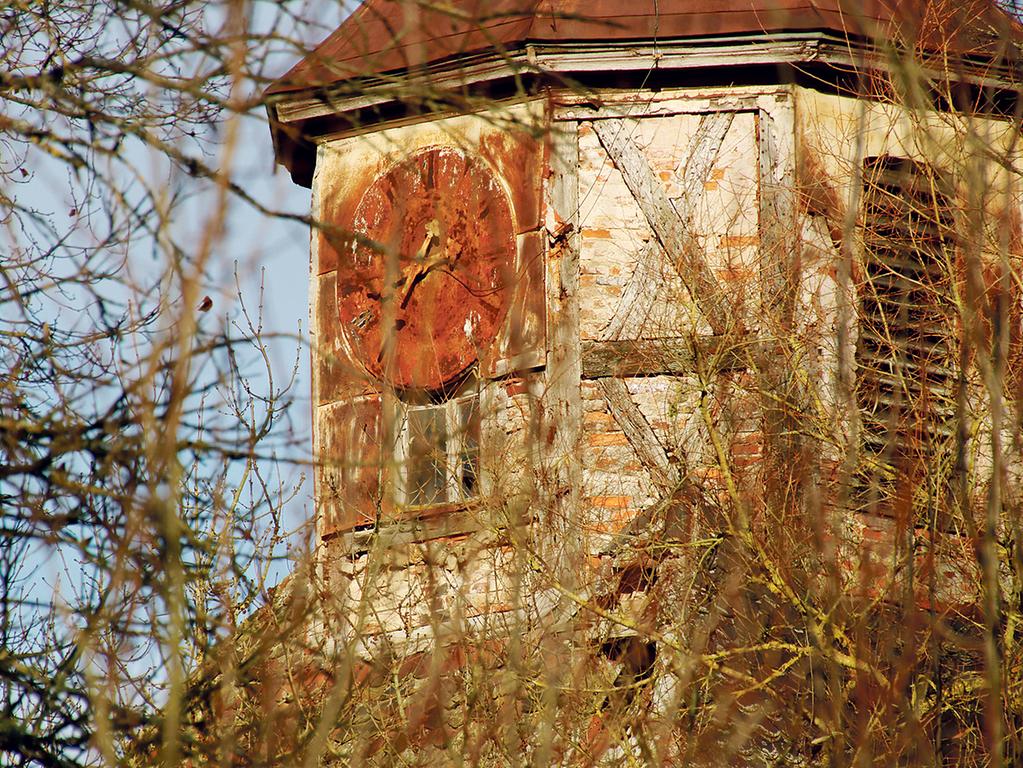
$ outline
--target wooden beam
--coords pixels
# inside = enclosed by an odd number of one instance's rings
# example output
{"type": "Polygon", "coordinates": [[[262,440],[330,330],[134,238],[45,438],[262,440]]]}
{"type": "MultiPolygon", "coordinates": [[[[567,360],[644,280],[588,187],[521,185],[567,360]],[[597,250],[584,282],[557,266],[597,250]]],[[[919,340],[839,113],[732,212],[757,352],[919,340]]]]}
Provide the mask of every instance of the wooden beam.
{"type": "Polygon", "coordinates": [[[679,474],[677,468],[670,460],[665,449],[633,400],[624,381],[617,378],[602,378],[598,384],[609,406],[612,417],[619,426],[654,483],[662,492],[663,496],[670,496],[679,484],[679,474]]]}
{"type": "Polygon", "coordinates": [[[649,376],[660,375],[684,375],[698,372],[703,368],[713,371],[736,370],[747,367],[744,349],[732,346],[727,348],[722,337],[710,335],[693,338],[597,341],[587,340],[582,341],[582,378],[587,379],[598,379],[610,377],[649,376]]]}
{"type": "Polygon", "coordinates": [[[582,434],[582,409],[580,385],[580,311],[578,292],[580,268],[579,163],[578,125],[565,122],[552,131],[548,148],[546,181],[548,205],[546,224],[548,243],[546,262],[546,297],[548,310],[547,363],[544,373],[544,394],[541,400],[535,434],[529,439],[536,451],[534,471],[539,480],[537,505],[546,536],[540,537],[538,552],[555,581],[574,589],[583,555],[582,527],[579,522],[582,475],[579,450],[582,434]]]}
{"type": "MultiPolygon", "coordinates": [[[[369,526],[359,529],[342,532],[329,536],[324,539],[339,542],[340,549],[348,556],[363,554],[376,548],[384,549],[443,538],[466,535],[498,527],[504,528],[502,523],[483,513],[479,508],[462,504],[450,506],[427,517],[395,518],[380,526],[369,526]]],[[[527,524],[530,520],[520,520],[517,524],[527,524]]]]}
{"type": "Polygon", "coordinates": [[[611,318],[601,332],[602,338],[608,340],[640,337],[657,294],[657,290],[663,282],[661,271],[656,267],[657,263],[663,256],[663,249],[655,242],[648,242],[643,247],[637,257],[635,267],[627,282],[611,318]]]}
{"type": "Polygon", "coordinates": [[[681,181],[682,194],[674,206],[687,228],[691,224],[696,205],[703,197],[704,187],[724,139],[734,119],[735,111],[722,111],[705,114],[701,119],[696,131],[686,149],[686,159],[681,181]]]}
{"type": "Polygon", "coordinates": [[[757,117],[759,164],[759,208],[761,291],[761,328],[766,337],[758,365],[758,387],[762,393],[764,497],[769,509],[794,511],[806,503],[807,496],[802,490],[806,483],[814,483],[813,460],[804,446],[799,414],[807,413],[808,405],[803,377],[787,362],[792,347],[801,343],[797,329],[796,306],[800,283],[800,243],[796,226],[794,135],[794,115],[789,101],[776,101],[770,110],[761,108],[757,117]]]}
{"type": "MultiPolygon", "coordinates": [[[[593,120],[590,124],[608,155],[622,174],[626,184],[634,196],[663,250],[715,333],[724,333],[733,317],[721,286],[705,262],[702,249],[690,230],[691,211],[688,198],[683,204],[684,211],[678,212],[669,199],[662,182],[654,172],[640,149],[630,138],[637,121],[630,119],[593,120]]],[[[716,112],[704,116],[690,149],[696,153],[691,162],[693,179],[704,166],[708,171],[734,115],[729,112],[716,112]]],[[[687,167],[686,176],[691,176],[687,167]]]]}
{"type": "Polygon", "coordinates": [[[635,91],[602,93],[599,106],[595,105],[593,96],[584,92],[559,94],[552,96],[554,105],[559,108],[553,120],[582,120],[671,117],[680,115],[701,116],[716,112],[755,112],[759,107],[759,99],[766,95],[771,96],[777,93],[787,93],[786,87],[744,86],[729,86],[725,88],[707,86],[681,97],[666,91],[639,93],[635,91]]]}
{"type": "Polygon", "coordinates": [[[792,167],[791,152],[775,116],[762,108],[757,116],[758,142],[760,258],[764,317],[770,318],[782,328],[791,327],[798,277],[795,272],[796,254],[794,171],[792,167]]]}
{"type": "MultiPolygon", "coordinates": [[[[627,282],[614,314],[601,334],[606,339],[639,338],[661,281],[659,264],[665,257],[665,251],[656,240],[646,244],[637,256],[635,269],[627,282]]],[[[690,141],[684,153],[686,160],[681,182],[682,194],[673,207],[684,212],[681,217],[688,225],[704,193],[704,184],[711,170],[721,144],[733,120],[734,111],[708,113],[703,116],[696,132],[690,141]]],[[[671,267],[676,265],[668,260],[671,267]]]]}

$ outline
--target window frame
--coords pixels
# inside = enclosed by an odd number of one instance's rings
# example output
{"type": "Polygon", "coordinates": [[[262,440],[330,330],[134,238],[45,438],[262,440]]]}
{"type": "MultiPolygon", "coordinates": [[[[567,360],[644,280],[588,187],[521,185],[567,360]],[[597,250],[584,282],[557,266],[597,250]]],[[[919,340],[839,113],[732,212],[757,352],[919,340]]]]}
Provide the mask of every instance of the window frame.
{"type": "Polygon", "coordinates": [[[399,509],[425,513],[466,507],[477,501],[481,494],[480,448],[482,384],[473,374],[463,378],[451,392],[421,392],[403,393],[396,399],[395,422],[395,501],[399,509]],[[442,431],[432,441],[437,453],[416,456],[414,421],[420,413],[434,419],[440,416],[442,431]],[[427,474],[441,471],[442,478],[438,486],[439,495],[426,498],[415,496],[424,486],[412,487],[417,461],[422,461],[427,474]],[[466,485],[467,469],[471,471],[472,483],[468,490],[466,485]]]}

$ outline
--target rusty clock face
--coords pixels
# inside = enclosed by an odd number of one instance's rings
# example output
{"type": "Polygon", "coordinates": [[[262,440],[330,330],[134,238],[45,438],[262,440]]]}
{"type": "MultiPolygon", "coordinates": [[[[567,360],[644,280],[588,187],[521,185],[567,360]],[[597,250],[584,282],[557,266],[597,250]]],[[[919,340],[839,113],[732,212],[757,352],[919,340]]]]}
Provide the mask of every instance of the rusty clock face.
{"type": "Polygon", "coordinates": [[[416,152],[375,179],[365,191],[355,210],[352,229],[356,235],[347,260],[342,254],[337,283],[339,315],[351,351],[374,377],[386,379],[399,388],[439,389],[468,369],[492,343],[508,309],[515,259],[515,235],[509,198],[488,165],[453,148],[435,147],[416,152]]]}

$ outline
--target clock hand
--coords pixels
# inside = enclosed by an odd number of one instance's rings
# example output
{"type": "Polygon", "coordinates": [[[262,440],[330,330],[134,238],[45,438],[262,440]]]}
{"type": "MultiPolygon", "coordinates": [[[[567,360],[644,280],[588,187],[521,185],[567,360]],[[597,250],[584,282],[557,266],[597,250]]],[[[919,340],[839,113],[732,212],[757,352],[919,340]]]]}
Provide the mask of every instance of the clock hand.
{"type": "Polygon", "coordinates": [[[440,229],[438,219],[433,219],[425,225],[426,235],[423,242],[414,258],[414,262],[422,263],[426,258],[440,237],[440,229]]]}
{"type": "Polygon", "coordinates": [[[442,254],[438,257],[430,257],[439,242],[440,234],[440,226],[436,218],[426,224],[426,236],[422,245],[414,258],[416,266],[410,279],[408,279],[404,294],[399,305],[401,309],[405,309],[409,302],[413,289],[436,267],[447,262],[446,254],[442,254]]]}
{"type": "Polygon", "coordinates": [[[427,258],[424,263],[419,266],[410,280],[400,303],[400,308],[405,309],[410,299],[413,289],[431,272],[435,269],[441,266],[446,266],[450,263],[445,254],[441,254],[432,258],[427,258]]]}
{"type": "Polygon", "coordinates": [[[410,273],[416,273],[420,270],[422,265],[429,253],[436,244],[437,239],[439,236],[439,225],[436,220],[432,220],[426,224],[426,235],[421,245],[411,260],[414,266],[409,272],[402,271],[398,279],[394,281],[393,288],[398,289],[407,284],[410,278],[410,273]]]}

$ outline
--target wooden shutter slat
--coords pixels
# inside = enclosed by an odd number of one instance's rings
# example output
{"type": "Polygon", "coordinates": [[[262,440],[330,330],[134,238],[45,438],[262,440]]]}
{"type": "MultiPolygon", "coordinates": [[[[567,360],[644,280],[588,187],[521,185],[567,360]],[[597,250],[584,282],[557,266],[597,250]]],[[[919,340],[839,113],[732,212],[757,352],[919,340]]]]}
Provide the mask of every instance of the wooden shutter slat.
{"type": "MultiPolygon", "coordinates": [[[[955,390],[958,382],[948,331],[952,327],[946,301],[954,222],[949,204],[950,186],[940,174],[921,164],[899,158],[884,157],[867,159],[863,173],[864,279],[859,287],[860,330],[856,348],[858,404],[861,416],[861,444],[864,454],[864,480],[886,497],[898,482],[918,486],[920,479],[905,475],[906,465],[920,466],[919,457],[929,456],[936,446],[954,435],[955,390]]],[[[926,471],[940,470],[940,462],[926,471]]]]}

